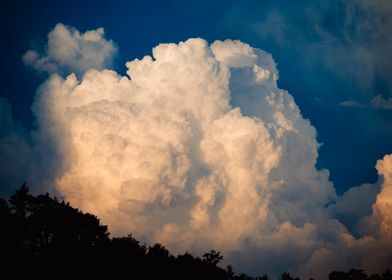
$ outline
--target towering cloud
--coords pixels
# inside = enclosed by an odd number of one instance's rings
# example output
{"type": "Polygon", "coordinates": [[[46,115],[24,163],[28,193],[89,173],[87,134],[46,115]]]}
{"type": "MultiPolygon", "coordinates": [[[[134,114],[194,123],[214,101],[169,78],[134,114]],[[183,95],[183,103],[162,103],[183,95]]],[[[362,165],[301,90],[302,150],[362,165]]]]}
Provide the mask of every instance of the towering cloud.
{"type": "MultiPolygon", "coordinates": [[[[114,234],[132,233],[137,237],[149,242],[161,242],[177,253],[188,249],[197,254],[211,248],[222,251],[228,262],[250,273],[268,273],[274,277],[286,270],[304,277],[325,277],[330,270],[362,267],[371,271],[383,269],[391,262],[391,156],[387,156],[376,165],[380,174],[381,192],[377,195],[380,185],[364,185],[338,199],[327,170],[317,170],[315,166],[318,154],[315,128],[302,115],[291,95],[277,87],[278,74],[275,63],[270,54],[238,41],[217,41],[210,45],[202,39],[191,39],[177,44],[161,44],[153,49],[153,55],[127,62],[127,77],[113,71],[89,69],[79,80],[73,73],[65,78],[58,74],[52,75],[39,90],[34,107],[39,127],[34,135],[38,146],[50,150],[48,164],[55,167],[55,189],[75,206],[98,215],[114,234]],[[358,206],[353,201],[366,196],[366,209],[353,213],[345,205],[358,206]],[[368,254],[377,257],[375,262],[368,254]]],[[[51,41],[58,32],[74,42],[106,42],[99,30],[82,34],[59,24],[49,36],[49,54],[41,61],[52,60],[51,41]]],[[[60,69],[65,65],[80,75],[87,69],[71,59],[65,62],[56,56],[53,70],[60,69]]],[[[108,52],[99,52],[97,61],[105,61],[108,52]]],[[[91,68],[102,68],[86,62],[82,59],[80,63],[91,68]]]]}
{"type": "Polygon", "coordinates": [[[111,41],[104,39],[104,29],[100,28],[82,33],[74,28],[59,23],[55,27],[48,35],[48,44],[45,49],[45,53],[40,53],[34,50],[30,50],[24,54],[23,61],[37,70],[50,73],[58,73],[67,74],[74,73],[80,75],[90,68],[95,68],[100,70],[111,66],[113,61],[113,56],[116,50],[115,44],[111,41]]]}

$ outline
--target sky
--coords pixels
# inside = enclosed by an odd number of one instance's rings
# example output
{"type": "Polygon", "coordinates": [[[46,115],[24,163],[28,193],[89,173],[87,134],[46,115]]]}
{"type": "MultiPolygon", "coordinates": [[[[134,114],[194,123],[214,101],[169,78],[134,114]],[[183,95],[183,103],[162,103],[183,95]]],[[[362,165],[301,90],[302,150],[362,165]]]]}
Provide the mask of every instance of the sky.
{"type": "Polygon", "coordinates": [[[1,94],[13,105],[13,117],[29,129],[35,125],[30,108],[36,89],[46,76],[34,73],[23,64],[20,57],[30,48],[41,48],[48,32],[59,22],[85,30],[104,26],[107,35],[119,46],[114,68],[122,73],[126,70],[122,61],[142,57],[160,42],[177,42],[193,37],[201,37],[211,42],[217,39],[238,39],[271,53],[279,66],[279,85],[290,92],[298,103],[305,118],[309,118],[317,130],[318,140],[322,145],[317,163],[320,168],[327,168],[338,192],[342,193],[351,186],[377,180],[374,162],[392,149],[391,106],[371,106],[373,99],[379,95],[386,101],[391,95],[391,70],[388,62],[391,55],[391,24],[388,18],[391,8],[387,1],[377,1],[373,4],[364,4],[360,1],[349,1],[347,5],[341,1],[244,1],[152,1],[117,1],[114,5],[107,1],[83,2],[76,1],[61,5],[47,1],[30,2],[4,1],[2,5],[1,29],[7,43],[1,45],[2,60],[1,71],[2,82],[1,94]]]}
{"type": "Polygon", "coordinates": [[[134,233],[145,241],[160,241],[176,252],[190,248],[198,253],[213,246],[227,254],[228,261],[251,273],[259,273],[258,268],[275,276],[282,267],[305,277],[321,273],[319,267],[345,269],[358,264],[373,272],[391,260],[391,255],[379,248],[391,248],[391,198],[392,106],[392,19],[392,6],[389,1],[116,1],[68,1],[64,3],[49,1],[4,1],[0,4],[2,40],[0,74],[0,158],[3,167],[0,173],[0,190],[3,195],[8,194],[26,180],[35,192],[49,191],[66,199],[76,206],[98,215],[114,234],[134,233]],[[368,253],[378,255],[378,264],[365,259],[368,253]]]}

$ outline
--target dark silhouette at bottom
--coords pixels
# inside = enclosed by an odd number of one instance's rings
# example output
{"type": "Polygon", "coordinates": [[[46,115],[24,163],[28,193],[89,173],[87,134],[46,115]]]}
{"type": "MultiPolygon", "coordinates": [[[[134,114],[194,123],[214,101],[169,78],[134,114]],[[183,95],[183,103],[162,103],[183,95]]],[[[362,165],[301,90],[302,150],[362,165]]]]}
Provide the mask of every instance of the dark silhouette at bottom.
{"type": "MultiPolygon", "coordinates": [[[[98,278],[117,279],[205,279],[218,280],[222,279],[243,280],[269,280],[268,276],[252,277],[245,274],[236,274],[231,265],[224,268],[219,266],[224,257],[219,252],[212,250],[197,258],[188,252],[176,256],[172,255],[165,247],[158,243],[151,246],[143,245],[131,235],[125,237],[115,238],[110,238],[107,226],[102,225],[97,217],[91,214],[82,212],[63,201],[59,201],[48,194],[35,196],[31,195],[27,186],[23,184],[8,201],[0,198],[0,279],[56,279],[61,278],[78,279],[84,277],[88,279],[98,278]]],[[[380,275],[376,274],[368,277],[362,270],[353,269],[347,272],[332,272],[329,276],[329,280],[392,280],[392,273],[388,270],[380,275]]],[[[300,280],[284,272],[279,280],[300,280]]]]}

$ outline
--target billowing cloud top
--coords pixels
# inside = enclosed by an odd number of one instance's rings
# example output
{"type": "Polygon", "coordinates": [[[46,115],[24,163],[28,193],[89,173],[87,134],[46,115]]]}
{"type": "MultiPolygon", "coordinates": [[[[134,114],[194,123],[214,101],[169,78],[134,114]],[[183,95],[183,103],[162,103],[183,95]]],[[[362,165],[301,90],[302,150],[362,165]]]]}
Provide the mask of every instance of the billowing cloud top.
{"type": "MultiPolygon", "coordinates": [[[[376,165],[383,179],[376,185],[363,185],[342,197],[337,198],[327,170],[317,170],[315,166],[318,154],[315,128],[301,114],[292,96],[277,87],[278,74],[275,63],[270,54],[238,41],[217,41],[209,45],[204,39],[190,39],[178,44],[161,44],[153,49],[153,55],[127,62],[128,76],[122,76],[113,71],[90,69],[79,80],[73,73],[65,78],[60,75],[52,75],[40,89],[33,108],[40,128],[34,133],[38,151],[45,150],[48,166],[54,167],[56,190],[75,206],[98,215],[109,226],[113,234],[133,233],[136,237],[149,242],[161,242],[177,253],[187,250],[197,253],[213,248],[222,251],[228,262],[249,273],[266,273],[275,276],[287,270],[303,277],[325,277],[330,270],[362,267],[371,272],[383,269],[391,263],[391,156],[387,156],[376,165]],[[361,207],[352,201],[360,197],[364,202],[364,209],[354,213],[344,206],[361,207]],[[377,256],[375,261],[369,254],[377,256]]],[[[81,35],[59,24],[49,36],[49,43],[54,34],[64,32],[71,41],[83,41],[106,42],[98,31],[81,35]]],[[[37,61],[49,60],[74,67],[74,61],[64,63],[49,52],[48,56],[37,61]]],[[[106,52],[101,52],[103,58],[96,61],[105,61],[106,52]]],[[[85,68],[75,66],[81,75],[85,68]]]]}
{"type": "Polygon", "coordinates": [[[104,29],[100,28],[82,33],[74,28],[59,23],[55,27],[48,35],[48,44],[44,53],[40,53],[34,50],[30,50],[24,54],[23,61],[37,70],[52,73],[60,73],[67,74],[74,73],[80,75],[90,68],[95,68],[100,70],[106,68],[111,67],[113,60],[114,53],[116,52],[116,47],[114,43],[104,38],[104,29]]]}

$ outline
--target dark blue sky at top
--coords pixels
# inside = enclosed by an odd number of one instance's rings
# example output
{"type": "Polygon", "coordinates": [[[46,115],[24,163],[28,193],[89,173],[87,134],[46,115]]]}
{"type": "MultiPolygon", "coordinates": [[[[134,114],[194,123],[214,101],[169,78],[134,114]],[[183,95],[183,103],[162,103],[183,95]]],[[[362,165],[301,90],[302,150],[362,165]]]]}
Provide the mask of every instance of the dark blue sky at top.
{"type": "Polygon", "coordinates": [[[21,57],[27,50],[41,48],[46,42],[46,35],[59,21],[83,31],[104,27],[107,38],[113,40],[119,48],[114,68],[121,73],[125,73],[125,62],[151,53],[153,47],[162,42],[177,42],[193,37],[201,37],[211,42],[217,39],[238,39],[270,52],[277,63],[280,76],[279,87],[288,90],[294,97],[302,113],[317,128],[319,142],[323,144],[319,151],[318,168],[328,168],[332,180],[340,193],[349,187],[376,180],[375,162],[385,154],[392,152],[392,111],[370,107],[371,101],[378,94],[386,99],[391,96],[391,69],[384,61],[391,61],[390,45],[388,20],[382,7],[376,7],[368,13],[358,7],[354,9],[343,1],[159,1],[1,1],[0,7],[1,35],[0,94],[12,104],[13,117],[28,129],[34,128],[34,119],[30,109],[37,87],[46,79],[45,75],[35,73],[22,63],[21,57]],[[340,102],[354,100],[363,105],[362,108],[339,106],[340,102]]]}

